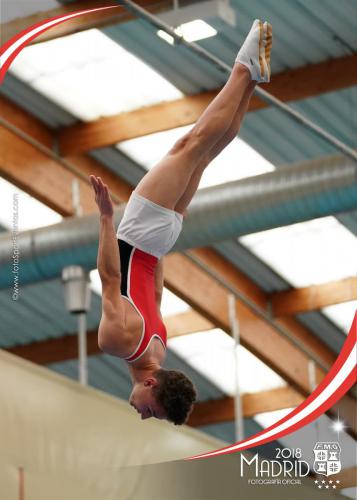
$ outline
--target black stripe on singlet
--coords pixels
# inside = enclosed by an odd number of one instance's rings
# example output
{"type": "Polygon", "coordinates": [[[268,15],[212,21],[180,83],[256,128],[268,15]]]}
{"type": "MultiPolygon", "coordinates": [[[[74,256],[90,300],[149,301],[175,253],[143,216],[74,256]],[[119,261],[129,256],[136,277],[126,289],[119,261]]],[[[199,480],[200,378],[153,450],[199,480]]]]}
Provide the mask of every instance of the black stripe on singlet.
{"type": "Polygon", "coordinates": [[[121,295],[128,297],[127,287],[128,283],[128,275],[130,258],[132,251],[134,247],[126,242],[122,240],[118,239],[118,243],[120,255],[121,273],[121,295]]]}

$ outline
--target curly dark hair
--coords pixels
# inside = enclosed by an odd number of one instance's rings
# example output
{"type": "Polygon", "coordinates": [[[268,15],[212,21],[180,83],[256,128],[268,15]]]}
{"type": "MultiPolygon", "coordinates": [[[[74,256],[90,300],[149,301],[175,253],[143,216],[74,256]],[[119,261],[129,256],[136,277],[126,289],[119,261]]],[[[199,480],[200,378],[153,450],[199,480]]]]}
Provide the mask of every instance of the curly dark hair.
{"type": "Polygon", "coordinates": [[[196,401],[197,393],[192,381],[182,372],[174,370],[159,369],[154,374],[160,383],[154,389],[155,398],[165,411],[167,420],[174,423],[176,425],[180,425],[184,424],[192,410],[194,402],[196,401]]]}

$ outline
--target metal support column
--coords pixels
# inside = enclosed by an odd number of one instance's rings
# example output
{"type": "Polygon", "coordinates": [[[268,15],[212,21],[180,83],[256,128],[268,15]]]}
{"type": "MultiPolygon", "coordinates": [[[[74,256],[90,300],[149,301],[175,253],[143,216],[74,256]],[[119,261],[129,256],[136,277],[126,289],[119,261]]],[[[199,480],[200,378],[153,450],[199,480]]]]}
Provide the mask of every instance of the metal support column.
{"type": "Polygon", "coordinates": [[[86,315],[90,308],[91,291],[89,284],[89,275],[86,270],[79,266],[72,265],[62,269],[62,280],[64,287],[66,308],[70,313],[78,315],[78,376],[79,382],[83,385],[87,385],[88,381],[87,358],[87,348],[86,315]]]}
{"type": "Polygon", "coordinates": [[[83,385],[87,385],[88,383],[87,353],[87,342],[86,319],[86,312],[78,314],[78,350],[79,356],[78,360],[79,364],[79,382],[83,385]]]}
{"type": "Polygon", "coordinates": [[[236,299],[233,294],[229,294],[228,299],[228,309],[232,335],[234,342],[234,349],[235,375],[235,396],[234,400],[235,416],[235,437],[236,441],[240,441],[244,439],[244,424],[242,404],[242,400],[240,392],[239,379],[239,348],[240,344],[239,323],[236,310],[236,299]]]}

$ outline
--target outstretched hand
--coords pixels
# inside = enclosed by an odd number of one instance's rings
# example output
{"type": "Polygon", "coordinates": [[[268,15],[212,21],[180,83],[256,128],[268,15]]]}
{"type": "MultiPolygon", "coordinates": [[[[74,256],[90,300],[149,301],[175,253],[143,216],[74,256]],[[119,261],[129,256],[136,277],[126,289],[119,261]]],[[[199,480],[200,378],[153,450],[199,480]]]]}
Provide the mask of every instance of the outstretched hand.
{"type": "Polygon", "coordinates": [[[105,215],[112,216],[113,214],[113,204],[109,194],[108,187],[102,181],[100,177],[95,177],[94,175],[90,175],[90,180],[92,185],[95,192],[95,199],[99,209],[101,215],[105,215]]]}

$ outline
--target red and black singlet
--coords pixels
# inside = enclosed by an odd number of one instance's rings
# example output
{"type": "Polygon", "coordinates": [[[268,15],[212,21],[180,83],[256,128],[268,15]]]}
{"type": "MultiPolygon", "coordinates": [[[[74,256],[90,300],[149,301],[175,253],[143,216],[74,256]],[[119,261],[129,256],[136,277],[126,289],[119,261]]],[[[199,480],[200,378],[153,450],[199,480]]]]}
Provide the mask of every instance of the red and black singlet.
{"type": "Polygon", "coordinates": [[[124,359],[129,362],[133,362],[140,358],[146,351],[154,337],[158,338],[166,349],[167,335],[165,326],[158,314],[156,302],[154,272],[159,259],[151,255],[136,248],[122,240],[118,239],[121,264],[121,295],[129,301],[134,307],[143,320],[143,328],[141,338],[135,351],[128,357],[124,359]]]}

